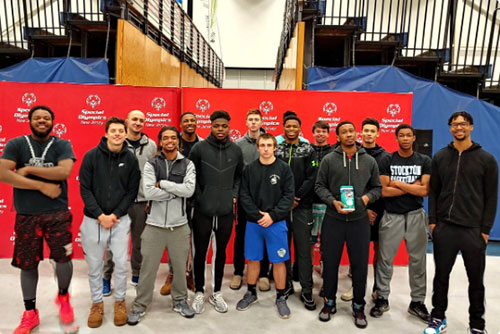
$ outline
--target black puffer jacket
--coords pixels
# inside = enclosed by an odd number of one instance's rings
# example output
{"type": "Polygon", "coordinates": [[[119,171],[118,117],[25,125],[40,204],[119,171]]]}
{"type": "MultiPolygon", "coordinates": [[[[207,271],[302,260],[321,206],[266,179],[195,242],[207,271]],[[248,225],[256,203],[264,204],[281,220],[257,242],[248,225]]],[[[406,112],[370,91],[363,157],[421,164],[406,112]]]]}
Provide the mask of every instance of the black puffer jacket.
{"type": "Polygon", "coordinates": [[[238,198],[239,185],[243,167],[243,156],[240,148],[229,140],[222,142],[217,140],[213,135],[209,135],[206,140],[199,142],[192,147],[189,158],[194,163],[196,170],[195,209],[207,216],[221,216],[231,213],[233,206],[233,198],[238,198]]]}
{"type": "Polygon", "coordinates": [[[129,208],[134,201],[138,192],[141,175],[137,159],[132,152],[130,152],[125,144],[120,152],[116,153],[109,151],[107,144],[107,138],[103,137],[98,146],[92,149],[85,154],[80,168],[79,175],[80,188],[81,196],[84,202],[84,214],[89,217],[96,219],[103,213],[107,215],[114,213],[118,217],[126,215],[129,208]]]}

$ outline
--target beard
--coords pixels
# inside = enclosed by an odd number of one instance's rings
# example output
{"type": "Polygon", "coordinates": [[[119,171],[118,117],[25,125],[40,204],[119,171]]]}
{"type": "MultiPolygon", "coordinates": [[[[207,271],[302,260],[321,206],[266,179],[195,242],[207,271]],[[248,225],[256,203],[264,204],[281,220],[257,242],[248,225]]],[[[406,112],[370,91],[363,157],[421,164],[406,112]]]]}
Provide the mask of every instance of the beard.
{"type": "Polygon", "coordinates": [[[30,127],[33,134],[38,137],[40,138],[44,138],[48,136],[51,132],[53,127],[53,125],[49,126],[51,127],[46,130],[47,131],[41,132],[39,131],[34,128],[30,122],[30,127]]]}

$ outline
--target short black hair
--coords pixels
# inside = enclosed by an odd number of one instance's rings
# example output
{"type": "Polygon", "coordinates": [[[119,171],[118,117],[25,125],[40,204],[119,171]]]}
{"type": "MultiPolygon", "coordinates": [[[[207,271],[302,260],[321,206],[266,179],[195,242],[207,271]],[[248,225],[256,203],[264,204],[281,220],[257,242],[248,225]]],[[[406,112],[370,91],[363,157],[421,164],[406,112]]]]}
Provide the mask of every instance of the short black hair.
{"type": "Polygon", "coordinates": [[[412,132],[413,136],[416,136],[416,132],[414,128],[410,125],[405,123],[401,123],[396,129],[395,132],[396,138],[398,135],[400,130],[405,129],[410,129],[412,132]]]}
{"type": "Polygon", "coordinates": [[[187,115],[193,115],[195,118],[196,120],[196,116],[193,112],[187,111],[189,112],[185,112],[181,114],[179,120],[182,121],[183,117],[187,115]]]}
{"type": "Polygon", "coordinates": [[[366,119],[362,121],[362,128],[366,125],[373,125],[377,127],[377,131],[378,129],[379,131],[380,127],[378,120],[374,118],[366,118],[366,119]]]}
{"type": "MultiPolygon", "coordinates": [[[[160,130],[158,134],[158,145],[159,143],[160,145],[162,136],[165,131],[174,131],[176,134],[178,139],[180,139],[180,134],[178,130],[175,126],[163,126],[160,130]]],[[[159,144],[158,146],[160,146],[159,144]]]]}
{"type": "Polygon", "coordinates": [[[340,127],[347,124],[351,124],[354,128],[355,127],[353,122],[351,121],[345,120],[347,121],[343,121],[338,124],[336,128],[336,135],[339,135],[339,131],[340,127]]]}
{"type": "Polygon", "coordinates": [[[299,117],[294,113],[292,114],[290,114],[284,118],[283,122],[283,126],[285,125],[287,121],[291,120],[295,120],[296,121],[301,125],[301,121],[299,117]]]}
{"type": "Polygon", "coordinates": [[[228,122],[232,119],[231,118],[227,111],[221,110],[217,110],[212,113],[210,117],[211,122],[212,122],[217,119],[220,118],[226,119],[228,122]]]}
{"type": "Polygon", "coordinates": [[[33,106],[29,111],[28,116],[28,118],[30,122],[32,118],[32,114],[37,110],[43,110],[48,111],[52,118],[52,122],[54,119],[54,114],[52,110],[47,106],[43,105],[35,105],[37,106],[33,106]]]}
{"type": "Polygon", "coordinates": [[[454,112],[450,117],[448,121],[448,125],[450,126],[452,122],[452,121],[461,116],[468,122],[471,124],[469,125],[473,125],[473,119],[472,115],[465,111],[456,111],[458,112],[454,112]]]}
{"type": "Polygon", "coordinates": [[[127,128],[125,120],[121,118],[115,116],[110,116],[106,121],[105,126],[105,130],[106,134],[108,130],[110,126],[110,125],[115,123],[117,124],[121,124],[124,126],[125,130],[125,132],[127,132],[127,128]]]}
{"type": "Polygon", "coordinates": [[[292,116],[297,116],[296,112],[289,110],[288,110],[284,112],[283,115],[283,122],[287,117],[292,116]]]}

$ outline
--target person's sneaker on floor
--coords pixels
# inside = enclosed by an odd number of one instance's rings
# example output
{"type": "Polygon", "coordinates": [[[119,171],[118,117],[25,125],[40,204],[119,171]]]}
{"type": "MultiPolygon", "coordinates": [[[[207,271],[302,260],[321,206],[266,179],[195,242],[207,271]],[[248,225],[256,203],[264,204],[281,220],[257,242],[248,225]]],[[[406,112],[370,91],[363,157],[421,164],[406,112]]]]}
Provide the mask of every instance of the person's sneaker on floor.
{"type": "Polygon", "coordinates": [[[30,310],[24,311],[20,324],[14,331],[13,333],[16,334],[28,334],[36,327],[40,324],[39,315],[37,308],[36,310],[30,310]]]}
{"type": "Polygon", "coordinates": [[[354,297],[353,292],[353,288],[352,286],[349,290],[341,295],[341,299],[344,301],[351,301],[354,297]]]}
{"type": "Polygon", "coordinates": [[[270,282],[268,278],[266,277],[261,277],[258,282],[259,290],[263,292],[269,291],[270,289],[270,282]]]}
{"type": "Polygon", "coordinates": [[[287,299],[290,295],[293,295],[295,291],[294,288],[292,280],[291,282],[290,280],[287,284],[287,286],[284,294],[287,299]]]}
{"type": "Polygon", "coordinates": [[[209,303],[213,305],[216,311],[220,313],[224,313],[228,311],[228,307],[227,304],[223,298],[222,293],[223,292],[217,291],[219,292],[214,292],[209,298],[209,303]]]}
{"type": "Polygon", "coordinates": [[[364,311],[364,305],[360,305],[355,303],[354,302],[352,307],[353,311],[354,322],[357,328],[366,328],[367,326],[367,322],[366,317],[364,311]]]}
{"type": "Polygon", "coordinates": [[[186,301],[187,300],[182,300],[178,302],[177,302],[173,308],[174,312],[176,312],[180,314],[182,316],[186,318],[193,318],[195,314],[195,312],[191,306],[190,307],[186,301]]]}
{"type": "Polygon", "coordinates": [[[204,304],[204,293],[200,292],[196,292],[195,296],[192,303],[192,307],[196,314],[200,314],[203,313],[205,309],[204,304]]]}
{"type": "Polygon", "coordinates": [[[429,321],[430,316],[428,311],[424,303],[422,302],[411,302],[408,308],[408,312],[412,315],[413,315],[420,319],[426,323],[430,322],[429,321]]]}
{"type": "Polygon", "coordinates": [[[115,326],[122,326],[126,324],[127,322],[128,317],[126,307],[126,302],[124,301],[115,301],[114,306],[114,322],[115,326]]]}
{"type": "Polygon", "coordinates": [[[485,334],[485,333],[487,334],[487,332],[484,328],[483,330],[479,329],[471,328],[473,329],[469,329],[469,333],[472,334],[485,334]]]}
{"type": "Polygon", "coordinates": [[[141,312],[135,311],[132,310],[128,315],[127,323],[132,326],[136,325],[141,321],[145,314],[145,312],[141,312]]]}
{"type": "Polygon", "coordinates": [[[168,274],[167,278],[164,284],[161,288],[160,290],[160,294],[165,296],[170,294],[173,280],[173,274],[168,274]]]}
{"type": "Polygon", "coordinates": [[[428,323],[428,327],[424,330],[424,334],[439,334],[445,332],[447,328],[447,322],[446,318],[442,319],[434,318],[431,317],[428,323]]]}
{"type": "Polygon", "coordinates": [[[69,293],[64,294],[66,295],[62,295],[58,294],[56,297],[56,303],[59,307],[59,310],[60,320],[62,324],[69,324],[74,322],[74,316],[73,307],[71,306],[69,293]]]}
{"type": "Polygon", "coordinates": [[[312,296],[312,293],[301,293],[301,300],[303,303],[306,309],[311,311],[316,309],[316,304],[312,296]]]}
{"type": "Polygon", "coordinates": [[[100,303],[96,303],[92,304],[90,312],[88,319],[88,327],[91,328],[96,328],[101,326],[103,320],[104,306],[103,302],[98,302],[100,303]]]}
{"type": "Polygon", "coordinates": [[[240,311],[244,311],[248,309],[251,305],[257,302],[258,300],[257,296],[252,294],[250,291],[247,291],[244,296],[237,304],[236,309],[240,311]]]}
{"type": "Polygon", "coordinates": [[[389,311],[390,309],[388,300],[382,297],[383,296],[378,296],[375,302],[375,305],[371,308],[370,313],[371,316],[377,318],[382,317],[383,313],[389,311]]]}
{"type": "Polygon", "coordinates": [[[134,276],[134,274],[131,278],[131,283],[130,283],[133,287],[137,287],[139,280],[139,276],[134,276]]]}
{"type": "Polygon", "coordinates": [[[242,276],[240,275],[234,275],[232,280],[230,284],[230,288],[233,290],[239,290],[241,288],[242,284],[242,276]]]}
{"type": "Polygon", "coordinates": [[[193,291],[194,293],[195,289],[195,285],[192,273],[191,272],[187,272],[186,275],[186,279],[187,289],[193,291]]]}
{"type": "Polygon", "coordinates": [[[110,296],[112,291],[111,284],[111,280],[110,280],[103,278],[103,296],[110,296]]]}
{"type": "Polygon", "coordinates": [[[280,297],[276,299],[276,304],[278,312],[280,318],[284,319],[288,319],[289,318],[291,313],[289,308],[287,304],[287,300],[285,296],[280,296],[280,297]]]}
{"type": "Polygon", "coordinates": [[[324,303],[324,305],[319,314],[319,320],[325,322],[329,321],[331,319],[331,315],[335,314],[337,311],[335,301],[332,299],[329,300],[325,298],[324,303]]]}

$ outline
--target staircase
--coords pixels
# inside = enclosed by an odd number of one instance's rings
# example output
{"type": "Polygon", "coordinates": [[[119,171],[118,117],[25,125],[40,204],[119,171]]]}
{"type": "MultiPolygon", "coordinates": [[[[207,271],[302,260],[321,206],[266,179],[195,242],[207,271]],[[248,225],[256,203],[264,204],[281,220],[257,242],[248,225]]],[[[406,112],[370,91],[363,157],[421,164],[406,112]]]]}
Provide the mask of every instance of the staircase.
{"type": "Polygon", "coordinates": [[[311,66],[340,67],[362,65],[394,65],[418,76],[439,82],[451,88],[485,99],[494,104],[500,105],[500,69],[499,43],[500,25],[496,10],[497,2],[493,0],[319,0],[302,1],[287,0],[285,14],[285,20],[281,43],[275,70],[278,83],[282,67],[282,57],[288,47],[286,38],[294,28],[296,23],[301,21],[306,23],[306,44],[304,48],[304,60],[304,78],[307,78],[307,69],[311,66]]]}

